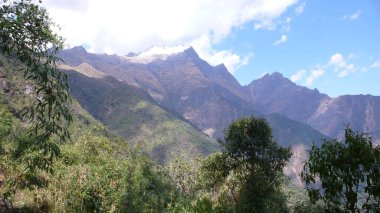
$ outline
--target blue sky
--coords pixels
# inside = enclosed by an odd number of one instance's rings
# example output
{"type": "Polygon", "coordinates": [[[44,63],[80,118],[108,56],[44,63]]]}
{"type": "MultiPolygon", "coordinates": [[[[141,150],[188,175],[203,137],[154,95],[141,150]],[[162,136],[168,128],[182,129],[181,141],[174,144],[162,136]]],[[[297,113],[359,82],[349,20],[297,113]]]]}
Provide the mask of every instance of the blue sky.
{"type": "Polygon", "coordinates": [[[216,49],[231,48],[243,55],[253,52],[254,56],[247,65],[239,68],[233,75],[243,84],[247,84],[253,79],[258,78],[265,73],[276,71],[281,72],[286,77],[290,78],[298,72],[303,73],[303,77],[296,81],[298,84],[312,88],[317,88],[322,92],[335,96],[346,94],[367,94],[380,95],[380,65],[375,63],[380,59],[380,1],[374,0],[359,1],[351,0],[344,1],[332,0],[328,6],[325,1],[309,0],[304,3],[303,13],[297,15],[294,10],[288,10],[280,19],[291,18],[288,29],[264,30],[256,30],[248,25],[242,29],[235,29],[233,35],[217,45],[216,49]],[[341,55],[346,65],[338,69],[330,63],[330,58],[336,54],[341,55]],[[313,70],[323,70],[323,74],[311,81],[306,82],[313,70]],[[274,41],[285,35],[288,41],[274,46],[274,41]],[[354,66],[351,71],[344,72],[349,64],[354,66]]]}
{"type": "Polygon", "coordinates": [[[45,0],[44,3],[52,17],[62,28],[60,32],[66,39],[67,46],[85,45],[89,52],[125,55],[130,51],[140,52],[155,46],[193,46],[201,57],[213,65],[224,63],[241,84],[245,85],[267,73],[278,72],[300,85],[318,89],[322,92],[334,97],[345,94],[367,94],[380,95],[380,21],[380,0],[331,0],[327,1],[315,0],[192,0],[185,1],[171,0],[108,0],[107,2],[95,0],[45,0]]]}

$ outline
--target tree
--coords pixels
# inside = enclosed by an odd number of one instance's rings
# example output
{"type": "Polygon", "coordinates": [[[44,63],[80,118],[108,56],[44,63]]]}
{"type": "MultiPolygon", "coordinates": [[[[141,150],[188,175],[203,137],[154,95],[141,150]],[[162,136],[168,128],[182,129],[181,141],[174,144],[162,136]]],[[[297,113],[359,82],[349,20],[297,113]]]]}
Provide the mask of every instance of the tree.
{"type": "Polygon", "coordinates": [[[17,140],[18,146],[13,156],[27,166],[23,177],[31,177],[30,174],[34,174],[37,170],[48,171],[52,172],[52,165],[54,161],[60,154],[59,144],[69,140],[70,136],[67,127],[72,118],[68,108],[68,104],[70,100],[66,75],[58,70],[57,63],[61,60],[55,55],[63,45],[63,39],[54,33],[52,29],[55,25],[50,19],[46,10],[42,8],[31,0],[12,1],[8,0],[2,0],[0,4],[0,53],[4,55],[9,59],[24,66],[23,70],[25,79],[34,83],[34,100],[31,105],[23,110],[23,119],[29,120],[30,128],[27,136],[17,140]]]}
{"type": "Polygon", "coordinates": [[[281,147],[274,141],[271,129],[266,120],[261,118],[250,117],[234,121],[225,131],[225,140],[220,142],[224,148],[223,154],[213,156],[204,166],[204,169],[209,171],[214,168],[220,179],[230,184],[230,191],[235,201],[236,209],[240,212],[251,212],[280,211],[285,210],[285,200],[280,188],[283,180],[283,168],[288,160],[291,156],[290,148],[285,148],[281,147]],[[215,162],[215,160],[220,161],[224,162],[215,162]]]}
{"type": "Polygon", "coordinates": [[[349,128],[345,128],[345,141],[343,142],[337,140],[325,141],[321,147],[313,146],[309,153],[309,160],[305,163],[304,168],[301,174],[301,178],[305,181],[308,194],[312,202],[316,202],[320,200],[324,202],[328,211],[343,212],[360,212],[361,210],[377,212],[380,210],[380,146],[374,147],[368,134],[354,132],[349,128]]]}

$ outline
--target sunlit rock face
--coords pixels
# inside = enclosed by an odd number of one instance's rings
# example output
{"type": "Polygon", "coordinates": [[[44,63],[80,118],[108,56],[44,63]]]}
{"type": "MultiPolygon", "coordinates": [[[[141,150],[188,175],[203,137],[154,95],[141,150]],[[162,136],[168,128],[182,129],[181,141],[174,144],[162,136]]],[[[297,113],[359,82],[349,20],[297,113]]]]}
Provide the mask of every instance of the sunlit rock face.
{"type": "Polygon", "coordinates": [[[82,46],[63,51],[59,54],[64,60],[69,68],[91,77],[112,76],[121,81],[146,91],[157,105],[189,122],[202,132],[215,139],[223,138],[223,131],[233,120],[251,115],[266,117],[273,129],[274,137],[281,146],[292,146],[296,154],[290,163],[288,171],[290,176],[294,176],[299,170],[300,163],[304,156],[303,151],[309,147],[314,142],[319,144],[322,138],[342,138],[343,130],[348,124],[356,131],[361,131],[372,133],[374,143],[380,143],[380,114],[379,97],[364,95],[343,96],[332,98],[320,92],[316,89],[312,90],[298,85],[278,73],[268,74],[252,82],[246,86],[241,86],[223,64],[213,66],[201,59],[192,47],[179,46],[171,48],[153,47],[141,53],[130,53],[124,56],[88,53],[82,46]]]}
{"type": "Polygon", "coordinates": [[[350,95],[340,96],[336,98],[331,98],[324,94],[320,93],[317,89],[311,90],[305,87],[299,86],[289,80],[278,73],[274,73],[270,75],[268,74],[259,79],[252,82],[247,87],[253,103],[258,111],[265,114],[276,113],[280,114],[292,119],[309,125],[327,136],[334,138],[343,138],[344,128],[348,125],[356,131],[362,132],[366,132],[371,134],[375,143],[380,140],[380,97],[368,95],[350,95]]]}

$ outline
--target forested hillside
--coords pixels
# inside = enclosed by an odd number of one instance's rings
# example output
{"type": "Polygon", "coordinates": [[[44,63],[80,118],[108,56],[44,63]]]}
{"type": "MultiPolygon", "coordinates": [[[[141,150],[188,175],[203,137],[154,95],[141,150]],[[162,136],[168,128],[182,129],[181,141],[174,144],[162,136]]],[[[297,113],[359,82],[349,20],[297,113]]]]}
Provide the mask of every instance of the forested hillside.
{"type": "MultiPolygon", "coordinates": [[[[272,114],[270,109],[261,118],[246,92],[228,72],[224,65],[211,66],[200,58],[191,47],[172,56],[142,54],[125,56],[88,54],[83,48],[74,48],[75,55],[63,50],[64,40],[52,30],[58,26],[50,19],[47,11],[40,6],[40,2],[3,0],[0,4],[0,212],[10,213],[19,212],[184,212],[194,213],[203,212],[220,213],[265,212],[378,212],[380,208],[380,147],[373,144],[371,134],[354,131],[348,125],[344,130],[344,139],[321,139],[323,135],[309,126],[278,114],[272,114]],[[218,142],[204,134],[200,130],[212,136],[218,135],[218,142]],[[60,57],[68,60],[68,65],[60,57]]],[[[359,104],[356,97],[336,99],[340,103],[350,102],[353,108],[366,109],[365,116],[376,115],[374,97],[361,97],[359,104]],[[363,105],[361,98],[368,104],[363,105]]],[[[365,125],[377,131],[374,119],[366,119],[365,125]]],[[[314,110],[316,105],[312,103],[309,107],[314,110]]]]}
{"type": "Polygon", "coordinates": [[[162,164],[180,154],[193,158],[199,155],[207,155],[220,149],[219,144],[174,113],[166,110],[159,106],[154,99],[151,98],[149,94],[138,88],[130,86],[111,77],[101,78],[90,78],[72,71],[67,74],[69,74],[69,83],[73,96],[80,101],[81,105],[92,115],[117,134],[125,138],[127,142],[133,147],[139,147],[158,163],[162,164]]]}
{"type": "MultiPolygon", "coordinates": [[[[213,166],[209,165],[214,157],[208,158],[199,156],[191,158],[186,154],[187,148],[171,157],[166,166],[160,167],[145,155],[144,147],[136,146],[132,148],[125,143],[125,139],[114,135],[91,116],[73,99],[69,107],[73,120],[69,128],[72,140],[60,145],[60,154],[49,171],[39,170],[27,174],[23,172],[25,165],[24,161],[26,153],[20,153],[20,147],[28,134],[26,129],[28,125],[18,112],[33,100],[33,82],[25,80],[19,70],[20,66],[2,56],[0,70],[2,74],[3,87],[1,91],[1,140],[2,144],[1,165],[1,183],[0,187],[1,197],[0,210],[8,212],[144,212],[152,210],[160,212],[215,212],[234,211],[234,203],[228,195],[228,190],[234,190],[236,194],[240,187],[228,189],[228,181],[220,186],[211,186],[214,175],[213,166]],[[209,193],[217,193],[215,198],[209,193]],[[217,192],[215,187],[221,187],[217,192]]],[[[288,193],[292,196],[301,192],[286,189],[283,193],[288,193]]],[[[275,208],[287,208],[282,201],[275,208]]],[[[292,200],[293,204],[301,205],[300,201],[292,200]]],[[[283,194],[283,199],[294,199],[283,194]]]]}

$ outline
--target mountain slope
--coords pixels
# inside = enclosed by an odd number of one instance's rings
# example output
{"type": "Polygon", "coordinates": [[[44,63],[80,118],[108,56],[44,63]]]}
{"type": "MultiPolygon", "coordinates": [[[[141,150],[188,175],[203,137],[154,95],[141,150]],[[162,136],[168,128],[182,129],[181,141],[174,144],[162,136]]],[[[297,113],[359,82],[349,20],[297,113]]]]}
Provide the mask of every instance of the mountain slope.
{"type": "Polygon", "coordinates": [[[308,123],[315,128],[328,135],[329,135],[341,138],[345,135],[343,130],[347,124],[356,131],[365,132],[370,133],[374,142],[380,144],[380,97],[368,95],[345,95],[329,100],[325,100],[311,116],[308,120],[308,123]]]}
{"type": "Polygon", "coordinates": [[[305,87],[299,86],[292,82],[288,79],[283,77],[280,73],[273,73],[272,75],[267,74],[261,78],[253,81],[245,87],[248,89],[252,102],[259,108],[260,112],[267,114],[275,113],[280,114],[300,122],[306,123],[309,118],[315,111],[323,101],[330,99],[327,95],[319,93],[319,90],[311,90],[305,87]]]}
{"type": "MultiPolygon", "coordinates": [[[[258,107],[251,102],[246,88],[242,87],[223,65],[213,67],[199,57],[192,47],[169,55],[151,54],[155,51],[145,52],[127,57],[112,55],[104,55],[87,53],[83,48],[77,47],[61,52],[61,56],[67,62],[69,66],[77,67],[84,63],[89,64],[96,70],[115,77],[131,85],[144,89],[161,105],[168,109],[177,113],[182,117],[190,122],[205,133],[214,138],[223,138],[223,130],[233,121],[239,118],[253,115],[258,116],[263,115],[256,110],[258,107]]],[[[292,139],[293,135],[282,134],[278,141],[287,141],[286,144],[292,144],[301,141],[292,139]]],[[[272,119],[273,126],[276,126],[275,131],[281,132],[279,128],[287,125],[276,125],[281,119],[272,119]]],[[[289,119],[282,118],[282,123],[291,122],[288,126],[292,126],[294,122],[289,119]]],[[[304,130],[298,130],[297,135],[305,135],[304,130]]],[[[318,140],[321,138],[309,137],[318,140]]]]}
{"type": "MultiPolygon", "coordinates": [[[[169,115],[156,105],[163,105],[165,109],[173,111],[209,135],[215,138],[223,138],[223,131],[232,121],[242,117],[251,116],[263,116],[253,109],[256,107],[243,96],[236,95],[241,92],[248,94],[246,89],[240,86],[223,65],[212,67],[198,57],[193,49],[189,49],[184,52],[169,56],[146,63],[136,62],[135,56],[126,59],[118,56],[100,55],[85,53],[79,48],[63,52],[68,55],[66,61],[75,61],[70,66],[77,71],[87,75],[83,70],[78,70],[81,64],[88,63],[96,70],[115,77],[119,80],[108,77],[103,79],[97,78],[90,78],[71,72],[71,86],[74,94],[84,107],[95,117],[119,134],[124,136],[135,144],[144,137],[151,141],[145,148],[153,158],[158,159],[161,163],[172,157],[171,153],[179,151],[173,146],[168,144],[176,144],[172,142],[165,143],[166,139],[172,141],[181,136],[171,132],[176,130],[169,130],[164,121],[169,115]],[[149,94],[145,93],[140,89],[145,89],[149,94]],[[234,81],[230,85],[231,77],[234,81]],[[161,134],[166,131],[170,133],[161,134]],[[77,59],[74,54],[78,54],[77,59]],[[82,58],[83,54],[87,56],[82,58]],[[142,97],[143,101],[138,97],[142,97]]],[[[276,140],[281,146],[290,146],[299,153],[294,156],[287,168],[287,174],[295,179],[302,168],[302,163],[306,155],[305,150],[313,143],[319,143],[325,136],[307,125],[296,121],[279,114],[268,114],[266,117],[273,129],[273,133],[276,140]]],[[[203,149],[193,149],[186,147],[186,152],[198,152],[203,149]]],[[[191,137],[188,141],[193,141],[195,137],[191,137]]]]}
{"type": "Polygon", "coordinates": [[[261,78],[250,83],[247,87],[253,102],[260,112],[267,114],[276,113],[283,115],[292,119],[309,125],[319,131],[333,138],[343,138],[343,131],[347,124],[356,131],[371,133],[375,143],[380,143],[380,97],[368,95],[352,95],[340,96],[336,98],[331,98],[324,94],[320,94],[318,90],[311,90],[297,85],[277,72],[270,75],[268,74],[261,78]]]}
{"type": "Polygon", "coordinates": [[[292,120],[284,116],[277,114],[272,114],[264,116],[271,126],[273,130],[273,134],[277,141],[281,146],[292,146],[298,144],[302,144],[306,147],[310,147],[313,143],[319,146],[322,142],[322,139],[328,139],[328,137],[320,132],[314,129],[308,125],[292,120]]]}
{"type": "Polygon", "coordinates": [[[202,60],[192,48],[170,55],[159,56],[146,54],[143,59],[144,53],[132,57],[128,57],[112,55],[103,55],[87,53],[82,47],[76,47],[61,52],[60,55],[69,66],[79,66],[84,63],[90,64],[95,69],[121,80],[131,85],[147,90],[150,95],[159,103],[167,108],[176,112],[199,128],[210,136],[216,138],[222,137],[224,128],[231,122],[237,118],[249,115],[258,114],[253,108],[244,89],[227,70],[224,65],[214,67],[202,60]]]}
{"type": "Polygon", "coordinates": [[[193,156],[200,154],[206,154],[218,150],[218,144],[206,135],[202,133],[179,117],[169,112],[158,106],[156,102],[146,93],[142,90],[119,81],[112,77],[98,78],[90,78],[73,71],[66,71],[69,75],[69,81],[72,93],[84,108],[97,119],[106,125],[109,129],[126,138],[128,142],[140,147],[159,163],[163,163],[184,150],[188,155],[193,156]]]}

